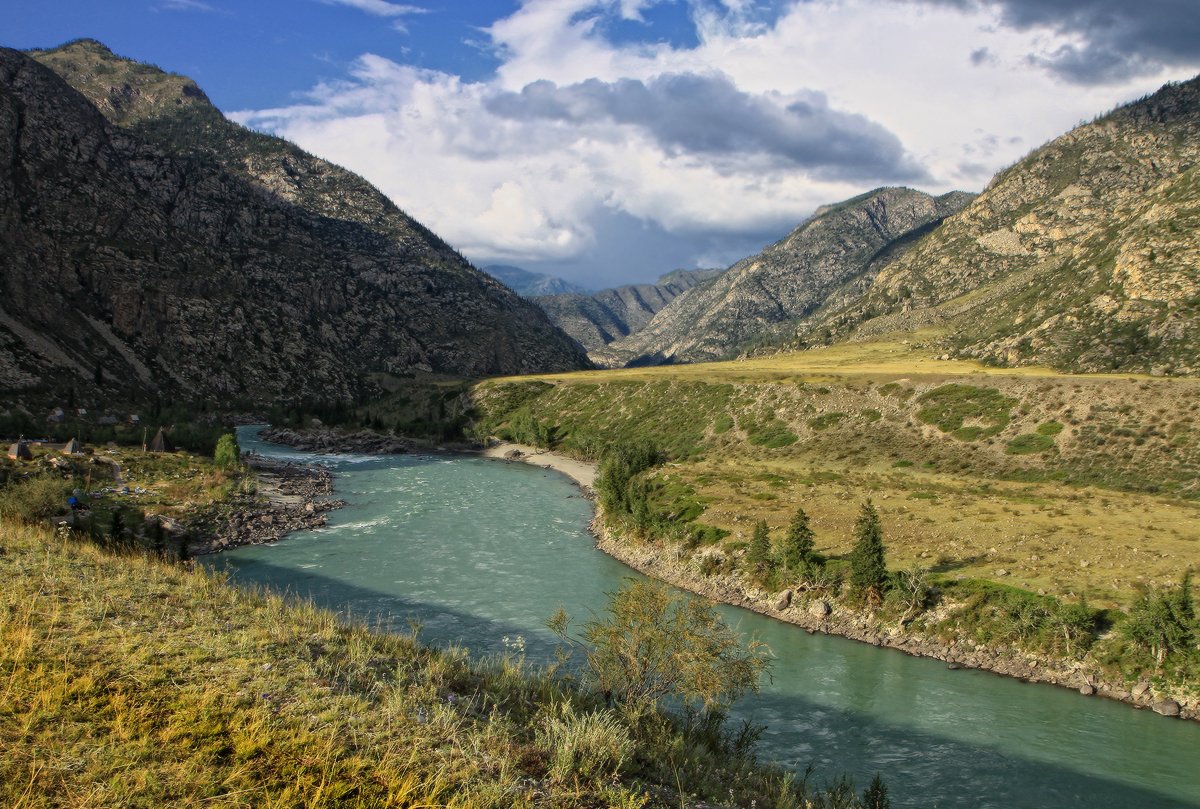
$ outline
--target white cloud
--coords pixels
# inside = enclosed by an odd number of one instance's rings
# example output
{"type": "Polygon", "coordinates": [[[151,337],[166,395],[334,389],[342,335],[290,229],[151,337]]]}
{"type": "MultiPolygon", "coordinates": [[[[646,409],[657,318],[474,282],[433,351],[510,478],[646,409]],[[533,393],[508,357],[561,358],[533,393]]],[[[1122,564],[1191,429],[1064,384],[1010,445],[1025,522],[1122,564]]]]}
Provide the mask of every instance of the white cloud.
{"type": "Polygon", "coordinates": [[[401,18],[414,15],[428,13],[428,9],[422,7],[397,3],[386,0],[320,0],[320,2],[331,5],[342,5],[358,9],[374,16],[394,19],[393,26],[400,31],[407,31],[401,18]]]}
{"type": "Polygon", "coordinates": [[[210,12],[217,11],[214,7],[200,0],[161,0],[158,7],[163,10],[174,11],[191,11],[210,12]]]}
{"type": "MultiPolygon", "coordinates": [[[[778,227],[780,235],[821,204],[844,199],[889,179],[883,162],[875,176],[830,171],[831,161],[781,163],[762,144],[763,137],[784,152],[806,134],[766,115],[741,134],[750,149],[708,147],[695,139],[721,133],[670,129],[682,116],[701,111],[694,105],[671,108],[672,121],[631,112],[617,87],[658,88],[667,76],[720,76],[735,103],[713,109],[705,127],[732,111],[785,110],[790,99],[819,99],[831,121],[866,121],[926,172],[925,191],[979,190],[997,169],[1091,115],[1188,74],[1184,68],[1082,88],[1035,64],[1072,44],[1071,34],[1047,28],[1005,26],[1000,10],[979,4],[963,8],[892,0],[813,0],[794,4],[769,24],[753,21],[753,4],[744,0],[692,1],[700,44],[693,48],[641,43],[614,44],[601,37],[601,14],[634,19],[651,6],[647,0],[525,0],[519,10],[486,30],[501,64],[491,79],[474,83],[371,55],[361,57],[345,80],[315,87],[304,102],[284,109],[240,113],[240,121],[284,135],[301,146],[367,176],[405,209],[473,258],[513,263],[582,260],[596,248],[601,218],[611,239],[612,222],[642,222],[680,238],[680,266],[700,258],[699,233],[739,235],[778,227]],[[552,115],[502,114],[496,99],[517,99],[534,82],[551,82],[558,100],[595,113],[552,115]],[[600,91],[603,103],[579,98],[583,84],[600,91]]],[[[636,263],[638,233],[629,233],[630,268],[636,263]]],[[[365,9],[383,0],[337,0],[365,9]]]]}

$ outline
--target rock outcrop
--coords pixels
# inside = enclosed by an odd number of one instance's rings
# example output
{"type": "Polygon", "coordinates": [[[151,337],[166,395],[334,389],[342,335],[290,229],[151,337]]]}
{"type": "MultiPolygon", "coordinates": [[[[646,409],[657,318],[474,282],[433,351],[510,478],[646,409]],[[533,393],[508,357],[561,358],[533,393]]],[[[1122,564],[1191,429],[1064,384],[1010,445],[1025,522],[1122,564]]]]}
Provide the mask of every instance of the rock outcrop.
{"type": "Polygon", "coordinates": [[[795,332],[796,323],[838,296],[858,296],[888,259],[906,250],[913,242],[970,201],[971,195],[957,192],[937,197],[906,188],[882,188],[833,206],[822,208],[785,238],[735,265],[709,283],[675,300],[659,312],[647,327],[627,338],[614,341],[604,350],[591,352],[597,363],[612,365],[708,361],[728,358],[759,346],[787,341],[795,332]]]}
{"type": "Polygon", "coordinates": [[[1045,364],[1072,371],[1138,371],[1185,374],[1200,372],[1200,77],[1187,82],[1168,85],[1152,95],[1074,129],[1000,173],[973,203],[882,269],[867,294],[831,309],[802,327],[803,342],[869,338],[879,334],[933,325],[941,327],[951,353],[1003,365],[1045,364]]]}
{"type": "Polygon", "coordinates": [[[102,386],[111,394],[155,394],[250,405],[352,398],[374,373],[404,376],[429,372],[468,376],[580,368],[588,363],[578,345],[550,323],[540,310],[479,271],[366,182],[277,138],[251,132],[223,118],[191,80],[116,57],[99,43],[84,40],[46,53],[0,52],[0,389],[102,386]]]}

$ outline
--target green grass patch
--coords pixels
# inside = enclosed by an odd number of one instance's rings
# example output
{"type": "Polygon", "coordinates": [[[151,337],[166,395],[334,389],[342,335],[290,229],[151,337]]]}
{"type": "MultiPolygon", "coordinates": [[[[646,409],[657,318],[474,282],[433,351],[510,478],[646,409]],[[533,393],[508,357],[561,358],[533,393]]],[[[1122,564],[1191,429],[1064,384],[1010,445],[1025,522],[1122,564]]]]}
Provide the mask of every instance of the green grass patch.
{"type": "Polygon", "coordinates": [[[1047,436],[1055,436],[1061,433],[1064,428],[1063,424],[1054,420],[1050,420],[1039,425],[1036,430],[1038,435],[1047,436]]]}
{"type": "Polygon", "coordinates": [[[1012,409],[1019,401],[1015,398],[1004,396],[998,389],[956,384],[947,384],[924,394],[917,400],[921,406],[916,415],[923,422],[935,426],[944,433],[949,433],[959,437],[961,430],[978,426],[978,431],[963,432],[961,440],[973,441],[998,434],[1009,424],[1012,409]],[[965,425],[968,420],[978,424],[965,425]]]}
{"type": "Polygon", "coordinates": [[[1055,443],[1052,437],[1037,433],[1028,433],[1017,436],[1008,443],[1005,451],[1012,455],[1022,455],[1042,453],[1054,447],[1055,443]]]}
{"type": "Polygon", "coordinates": [[[808,420],[807,424],[811,429],[821,431],[833,427],[845,420],[848,416],[844,413],[838,412],[829,412],[808,420]]]}

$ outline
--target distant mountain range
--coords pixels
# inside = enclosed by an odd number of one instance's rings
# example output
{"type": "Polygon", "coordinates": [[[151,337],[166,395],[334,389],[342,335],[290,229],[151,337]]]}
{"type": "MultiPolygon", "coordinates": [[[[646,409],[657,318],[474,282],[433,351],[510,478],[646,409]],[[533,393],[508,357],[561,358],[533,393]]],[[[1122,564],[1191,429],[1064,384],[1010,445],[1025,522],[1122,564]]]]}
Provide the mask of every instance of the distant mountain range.
{"type": "Polygon", "coordinates": [[[531,297],[569,293],[587,293],[585,288],[561,278],[545,274],[532,272],[519,267],[508,265],[487,265],[481,269],[523,297],[531,297]]]}
{"type": "MultiPolygon", "coordinates": [[[[882,188],[820,210],[783,240],[736,264],[716,279],[675,296],[645,326],[601,345],[585,341],[593,361],[606,366],[700,361],[920,331],[921,340],[948,354],[1003,365],[1043,364],[1070,371],[1141,371],[1159,374],[1200,374],[1200,80],[1175,84],[1079,127],[1039,149],[1001,173],[978,196],[957,192],[938,197],[903,188],[882,188]]],[[[552,308],[551,315],[579,339],[579,330],[552,308]]]]}
{"type": "Polygon", "coordinates": [[[971,200],[971,195],[956,192],[938,198],[905,188],[884,188],[818,211],[809,220],[759,254],[739,261],[711,282],[682,294],[661,310],[646,327],[591,353],[594,360],[604,365],[707,361],[732,357],[758,346],[790,339],[797,323],[832,297],[860,293],[889,258],[908,249],[921,236],[971,200]]]}
{"type": "Polygon", "coordinates": [[[659,278],[655,284],[636,284],[607,289],[591,294],[572,293],[539,297],[534,300],[549,316],[553,322],[577,340],[590,352],[597,352],[616,340],[638,332],[649,324],[656,314],[683,293],[721,274],[719,269],[676,270],[659,278]]]}
{"type": "Polygon", "coordinates": [[[353,397],[362,393],[371,374],[447,373],[467,376],[574,369],[588,364],[582,350],[535,306],[469,265],[459,254],[361,178],[274,137],[254,133],[225,119],[191,79],[118,57],[98,42],[87,40],[29,54],[0,48],[0,387],[8,392],[100,386],[109,392],[265,403],[353,397]]]}

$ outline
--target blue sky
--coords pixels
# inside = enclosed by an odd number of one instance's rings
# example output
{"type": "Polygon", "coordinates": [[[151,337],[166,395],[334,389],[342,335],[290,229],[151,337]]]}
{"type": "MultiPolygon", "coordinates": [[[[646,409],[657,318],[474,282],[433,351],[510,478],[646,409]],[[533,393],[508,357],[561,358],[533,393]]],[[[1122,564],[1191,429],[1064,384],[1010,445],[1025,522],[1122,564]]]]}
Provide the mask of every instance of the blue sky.
{"type": "Polygon", "coordinates": [[[361,173],[479,264],[506,263],[557,274],[591,287],[649,279],[676,267],[725,266],[785,234],[818,207],[884,184],[903,184],[929,191],[980,190],[995,171],[1095,113],[1200,71],[1200,19],[1192,0],[799,0],[516,0],[452,2],[373,0],[0,0],[3,45],[21,48],[49,46],[82,36],[100,39],[118,53],[192,76],[225,113],[246,125],[285,136],[309,150],[361,173]]]}

